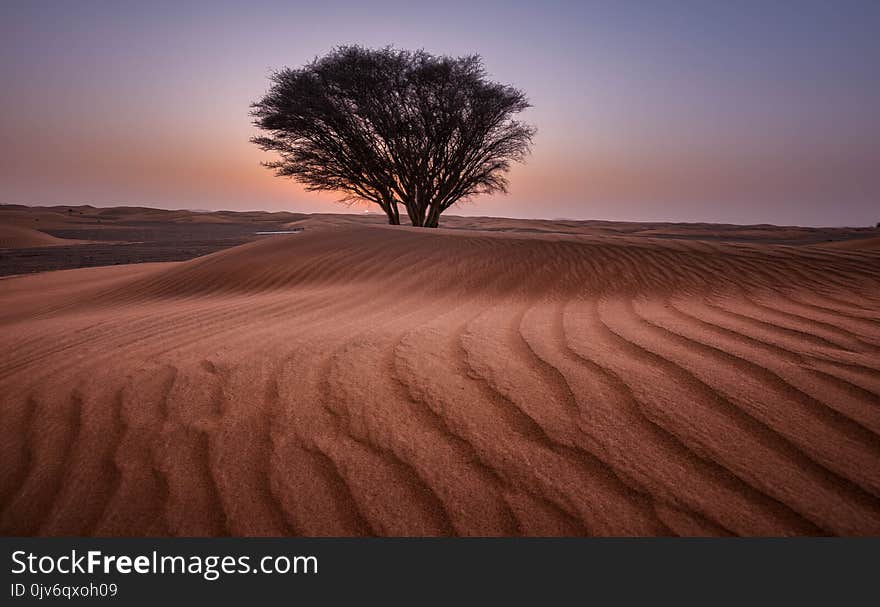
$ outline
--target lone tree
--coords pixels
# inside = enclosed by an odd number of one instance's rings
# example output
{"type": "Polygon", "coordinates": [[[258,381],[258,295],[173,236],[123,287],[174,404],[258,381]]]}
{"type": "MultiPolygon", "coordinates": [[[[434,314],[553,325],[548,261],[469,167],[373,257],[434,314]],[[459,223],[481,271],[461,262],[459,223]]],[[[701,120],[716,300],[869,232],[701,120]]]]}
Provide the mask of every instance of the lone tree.
{"type": "Polygon", "coordinates": [[[512,117],[530,106],[521,90],[489,81],[479,55],[456,58],[391,48],[377,50],[345,45],[299,69],[285,68],[272,74],[270,90],[251,107],[255,125],[267,133],[251,140],[264,150],[278,152],[280,160],[262,163],[279,175],[294,178],[311,190],[341,191],[344,201],[366,201],[380,205],[392,225],[400,224],[399,204],[403,206],[413,226],[437,227],[441,213],[457,202],[481,194],[508,191],[506,175],[512,163],[524,161],[536,129],[512,117]]]}

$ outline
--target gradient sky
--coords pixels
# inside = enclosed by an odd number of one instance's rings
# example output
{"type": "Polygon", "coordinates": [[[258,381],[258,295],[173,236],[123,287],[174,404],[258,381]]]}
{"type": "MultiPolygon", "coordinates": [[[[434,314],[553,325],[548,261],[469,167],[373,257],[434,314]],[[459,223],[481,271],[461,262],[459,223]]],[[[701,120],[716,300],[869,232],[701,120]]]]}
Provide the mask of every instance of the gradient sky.
{"type": "Polygon", "coordinates": [[[401,1],[221,2],[19,2],[4,0],[0,9],[0,203],[140,205],[169,208],[343,211],[331,195],[312,194],[258,165],[270,156],[250,144],[249,104],[265,92],[271,69],[301,65],[338,44],[392,45],[446,54],[481,53],[492,77],[525,90],[534,106],[524,116],[539,129],[530,161],[512,171],[510,195],[479,198],[452,211],[457,214],[526,217],[866,226],[880,221],[880,1],[712,2],[708,1],[562,2],[401,1]]]}

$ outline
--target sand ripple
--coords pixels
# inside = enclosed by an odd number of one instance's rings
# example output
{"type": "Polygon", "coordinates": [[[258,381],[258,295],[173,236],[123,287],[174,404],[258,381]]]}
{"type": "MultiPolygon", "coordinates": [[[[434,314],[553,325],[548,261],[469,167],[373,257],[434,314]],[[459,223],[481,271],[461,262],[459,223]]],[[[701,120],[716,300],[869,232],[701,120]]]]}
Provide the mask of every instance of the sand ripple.
{"type": "Polygon", "coordinates": [[[693,240],[394,229],[331,223],[293,236],[276,236],[186,262],[66,271],[4,280],[0,285],[0,400],[4,429],[0,443],[0,532],[6,535],[880,535],[880,254],[876,250],[713,243],[693,240]]]}

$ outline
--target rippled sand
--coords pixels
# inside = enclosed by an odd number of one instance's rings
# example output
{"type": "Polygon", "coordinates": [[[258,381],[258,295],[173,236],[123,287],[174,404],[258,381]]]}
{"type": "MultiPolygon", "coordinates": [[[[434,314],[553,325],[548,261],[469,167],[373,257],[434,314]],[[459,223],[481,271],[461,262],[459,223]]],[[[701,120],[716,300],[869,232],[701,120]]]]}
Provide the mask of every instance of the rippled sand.
{"type": "Polygon", "coordinates": [[[268,238],[185,262],[71,270],[0,280],[0,507],[0,531],[7,535],[826,535],[880,534],[880,253],[875,246],[817,247],[566,233],[393,228],[324,218],[296,223],[305,232],[268,238]]]}

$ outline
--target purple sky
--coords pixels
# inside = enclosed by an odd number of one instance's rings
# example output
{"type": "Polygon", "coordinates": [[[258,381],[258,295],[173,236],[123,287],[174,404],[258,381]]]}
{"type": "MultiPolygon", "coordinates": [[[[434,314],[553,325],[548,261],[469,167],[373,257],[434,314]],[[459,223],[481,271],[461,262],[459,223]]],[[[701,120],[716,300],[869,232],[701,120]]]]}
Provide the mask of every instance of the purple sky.
{"type": "Polygon", "coordinates": [[[535,106],[524,117],[539,128],[532,157],[512,172],[510,195],[479,198],[458,208],[454,213],[526,217],[872,226],[880,217],[880,2],[479,2],[184,2],[6,2],[0,4],[0,203],[140,205],[174,208],[341,211],[331,195],[314,195],[258,166],[268,155],[249,143],[248,105],[266,90],[270,69],[301,65],[338,44],[393,45],[447,54],[480,53],[493,77],[524,89],[535,106]]]}

